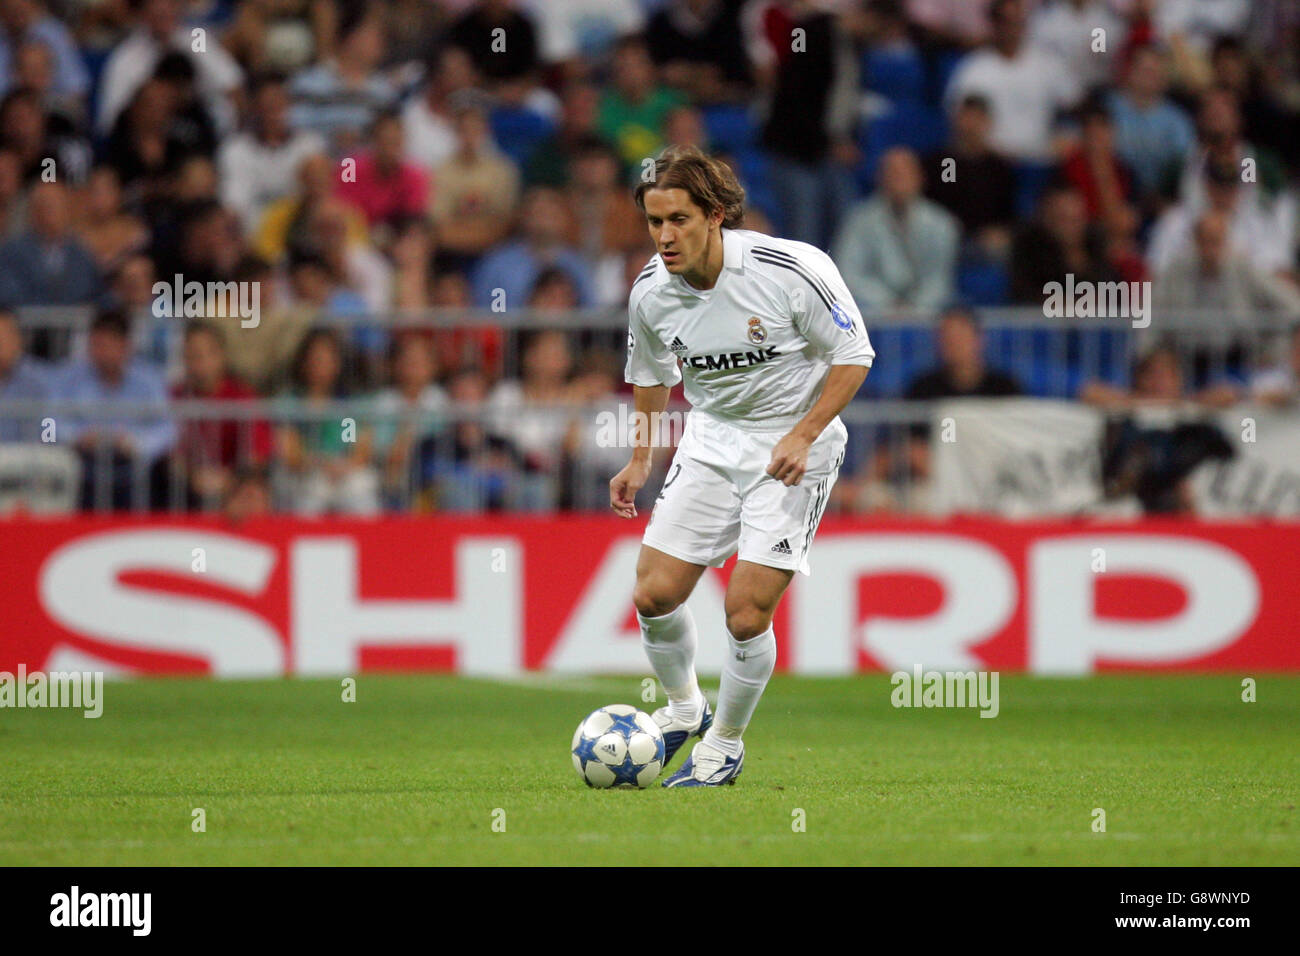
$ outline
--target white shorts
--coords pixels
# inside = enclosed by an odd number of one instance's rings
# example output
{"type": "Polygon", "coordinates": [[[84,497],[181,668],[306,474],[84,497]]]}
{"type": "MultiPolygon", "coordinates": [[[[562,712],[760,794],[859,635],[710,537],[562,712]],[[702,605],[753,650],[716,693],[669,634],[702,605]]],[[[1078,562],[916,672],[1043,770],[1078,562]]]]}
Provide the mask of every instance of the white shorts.
{"type": "Polygon", "coordinates": [[[811,446],[805,474],[798,485],[788,486],[766,474],[772,451],[787,431],[746,431],[718,419],[692,412],[654,507],[642,543],[689,563],[719,567],[737,550],[742,561],[809,574],[808,552],[842,462],[847,441],[846,428],[837,417],[811,446]]]}

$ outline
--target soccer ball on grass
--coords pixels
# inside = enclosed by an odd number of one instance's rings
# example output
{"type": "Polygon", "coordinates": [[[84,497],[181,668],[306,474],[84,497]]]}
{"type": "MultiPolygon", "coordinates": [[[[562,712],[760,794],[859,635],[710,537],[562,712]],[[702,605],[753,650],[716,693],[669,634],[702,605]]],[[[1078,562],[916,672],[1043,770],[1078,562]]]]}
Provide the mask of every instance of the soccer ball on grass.
{"type": "Polygon", "coordinates": [[[644,788],[655,780],[663,767],[665,748],[662,732],[649,715],[628,705],[616,704],[603,707],[589,714],[577,728],[573,737],[571,751],[574,766],[580,777],[592,788],[630,787],[644,788]]]}

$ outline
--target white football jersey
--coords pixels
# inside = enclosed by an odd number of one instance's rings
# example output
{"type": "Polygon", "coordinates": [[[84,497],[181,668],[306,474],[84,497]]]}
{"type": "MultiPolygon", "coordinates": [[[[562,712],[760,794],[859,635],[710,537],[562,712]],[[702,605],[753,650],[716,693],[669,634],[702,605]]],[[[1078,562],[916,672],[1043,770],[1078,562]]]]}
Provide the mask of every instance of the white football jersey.
{"type": "Polygon", "coordinates": [[[684,395],[694,410],[756,430],[789,429],[812,407],[831,365],[871,365],[875,355],[860,314],[836,267],[828,255],[810,244],[771,237],[753,231],[722,229],[724,266],[712,290],[698,290],[667,270],[657,253],[636,280],[629,295],[629,333],[625,380],[636,386],[674,385],[685,378],[684,395]]]}

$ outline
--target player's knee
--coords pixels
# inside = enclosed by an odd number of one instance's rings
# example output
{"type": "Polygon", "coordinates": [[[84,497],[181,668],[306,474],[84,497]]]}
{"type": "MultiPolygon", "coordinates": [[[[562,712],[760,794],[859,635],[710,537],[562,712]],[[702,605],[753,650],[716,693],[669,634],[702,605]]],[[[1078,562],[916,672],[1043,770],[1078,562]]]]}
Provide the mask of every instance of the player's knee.
{"type": "Polygon", "coordinates": [[[670,613],[680,605],[681,599],[664,588],[656,587],[652,584],[638,582],[633,593],[633,602],[639,614],[644,617],[659,617],[670,613]]]}
{"type": "Polygon", "coordinates": [[[749,640],[762,634],[771,626],[771,614],[751,604],[727,611],[727,627],[732,636],[737,640],[742,641],[749,640]]]}

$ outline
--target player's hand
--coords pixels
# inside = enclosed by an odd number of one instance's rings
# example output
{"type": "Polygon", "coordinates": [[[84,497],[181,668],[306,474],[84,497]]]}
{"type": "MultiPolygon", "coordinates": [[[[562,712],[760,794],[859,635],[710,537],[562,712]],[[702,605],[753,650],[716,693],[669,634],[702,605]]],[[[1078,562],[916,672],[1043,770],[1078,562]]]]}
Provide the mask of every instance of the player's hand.
{"type": "Polygon", "coordinates": [[[799,485],[807,467],[807,461],[811,442],[792,431],[781,439],[773,450],[766,474],[788,486],[799,485]]]}
{"type": "Polygon", "coordinates": [[[621,518],[636,518],[635,495],[642,488],[648,479],[651,467],[650,461],[634,457],[610,482],[610,506],[621,518]]]}

